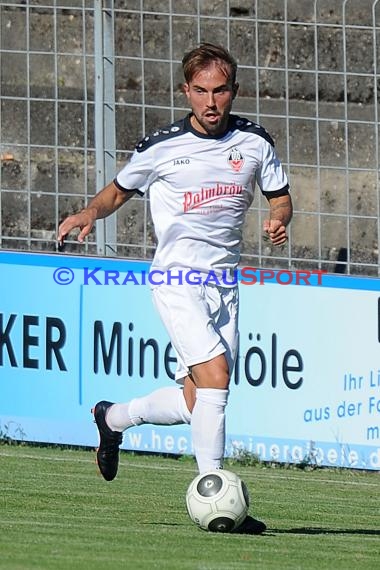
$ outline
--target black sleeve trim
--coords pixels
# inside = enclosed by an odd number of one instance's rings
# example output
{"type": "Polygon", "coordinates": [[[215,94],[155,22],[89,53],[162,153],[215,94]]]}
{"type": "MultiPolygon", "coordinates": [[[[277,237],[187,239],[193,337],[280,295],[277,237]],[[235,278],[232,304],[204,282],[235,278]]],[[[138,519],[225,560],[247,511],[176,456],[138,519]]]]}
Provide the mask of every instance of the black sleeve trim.
{"type": "Polygon", "coordinates": [[[273,191],[262,191],[262,193],[267,199],[271,198],[275,198],[283,196],[289,195],[289,184],[286,185],[286,186],[281,189],[273,191]]]}
{"type": "Polygon", "coordinates": [[[125,192],[136,192],[141,196],[142,196],[144,195],[145,194],[138,189],[127,189],[121,186],[118,182],[116,176],[113,181],[113,182],[118,189],[125,192]]]}

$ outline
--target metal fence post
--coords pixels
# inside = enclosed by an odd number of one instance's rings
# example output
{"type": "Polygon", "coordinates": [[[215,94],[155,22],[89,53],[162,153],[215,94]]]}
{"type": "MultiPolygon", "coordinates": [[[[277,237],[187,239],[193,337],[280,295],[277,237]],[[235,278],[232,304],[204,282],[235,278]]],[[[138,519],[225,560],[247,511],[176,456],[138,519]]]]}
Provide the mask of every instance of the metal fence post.
{"type": "MultiPolygon", "coordinates": [[[[95,148],[96,170],[96,191],[98,192],[114,177],[116,168],[115,109],[114,30],[113,0],[94,0],[94,44],[95,66],[95,148]]],[[[116,215],[96,221],[96,232],[97,254],[107,256],[116,254],[117,231],[116,226],[116,215]]]]}

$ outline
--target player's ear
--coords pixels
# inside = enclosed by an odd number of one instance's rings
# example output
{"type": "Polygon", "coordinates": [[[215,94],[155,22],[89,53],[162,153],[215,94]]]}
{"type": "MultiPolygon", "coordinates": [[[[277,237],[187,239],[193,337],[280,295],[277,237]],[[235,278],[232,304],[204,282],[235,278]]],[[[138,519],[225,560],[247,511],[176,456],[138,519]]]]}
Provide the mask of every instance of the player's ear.
{"type": "Polygon", "coordinates": [[[236,82],[233,86],[233,100],[237,95],[239,87],[239,83],[236,82]]]}
{"type": "Polygon", "coordinates": [[[190,92],[189,84],[187,83],[183,83],[182,86],[182,90],[184,94],[185,94],[188,99],[189,97],[189,90],[190,92]]]}

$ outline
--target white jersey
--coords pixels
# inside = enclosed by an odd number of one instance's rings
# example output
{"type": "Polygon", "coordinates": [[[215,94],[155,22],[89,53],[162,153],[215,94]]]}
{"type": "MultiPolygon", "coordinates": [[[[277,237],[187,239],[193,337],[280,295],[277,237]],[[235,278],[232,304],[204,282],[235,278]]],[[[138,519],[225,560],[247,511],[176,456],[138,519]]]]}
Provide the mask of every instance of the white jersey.
{"type": "Polygon", "coordinates": [[[137,190],[142,194],[150,190],[150,207],[158,243],[152,266],[163,271],[178,266],[206,273],[212,271],[219,275],[222,271],[235,269],[239,261],[243,225],[246,212],[252,202],[256,182],[264,194],[276,196],[287,192],[288,184],[287,177],[275,152],[272,139],[262,127],[246,119],[231,114],[228,129],[224,135],[219,137],[201,134],[192,127],[188,116],[144,138],[137,146],[131,159],[115,178],[115,183],[121,190],[137,190]]]}

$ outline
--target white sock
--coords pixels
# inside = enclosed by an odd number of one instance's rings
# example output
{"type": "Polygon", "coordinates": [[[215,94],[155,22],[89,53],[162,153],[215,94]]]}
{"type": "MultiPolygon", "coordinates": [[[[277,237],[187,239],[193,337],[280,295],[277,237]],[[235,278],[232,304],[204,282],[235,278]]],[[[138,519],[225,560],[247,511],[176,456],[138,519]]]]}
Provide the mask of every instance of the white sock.
{"type": "Polygon", "coordinates": [[[117,431],[121,432],[130,427],[148,423],[151,424],[161,425],[190,424],[191,418],[191,414],[188,410],[182,389],[173,386],[159,389],[151,393],[144,397],[134,399],[127,403],[112,405],[107,412],[106,421],[111,430],[117,431]]]}
{"type": "Polygon", "coordinates": [[[225,448],[225,408],[227,403],[229,391],[227,390],[208,388],[197,388],[196,393],[196,402],[192,414],[191,423],[193,444],[199,472],[202,473],[222,467],[225,448]]]}

